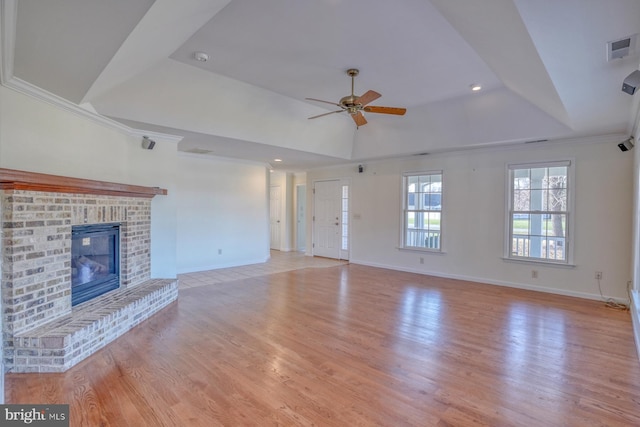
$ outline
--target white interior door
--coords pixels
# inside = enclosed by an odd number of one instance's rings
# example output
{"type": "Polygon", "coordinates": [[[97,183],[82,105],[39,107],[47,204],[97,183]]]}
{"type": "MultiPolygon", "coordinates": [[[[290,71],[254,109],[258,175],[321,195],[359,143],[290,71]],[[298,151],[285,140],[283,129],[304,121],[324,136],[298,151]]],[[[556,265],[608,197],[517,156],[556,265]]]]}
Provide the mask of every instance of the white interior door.
{"type": "Polygon", "coordinates": [[[270,189],[270,249],[281,250],[281,186],[271,186],[270,189]]]}
{"type": "Polygon", "coordinates": [[[314,235],[313,246],[313,254],[319,256],[340,259],[341,241],[341,229],[340,225],[341,209],[341,187],[340,180],[333,180],[329,181],[319,181],[314,184],[314,207],[313,230],[314,235]]]}

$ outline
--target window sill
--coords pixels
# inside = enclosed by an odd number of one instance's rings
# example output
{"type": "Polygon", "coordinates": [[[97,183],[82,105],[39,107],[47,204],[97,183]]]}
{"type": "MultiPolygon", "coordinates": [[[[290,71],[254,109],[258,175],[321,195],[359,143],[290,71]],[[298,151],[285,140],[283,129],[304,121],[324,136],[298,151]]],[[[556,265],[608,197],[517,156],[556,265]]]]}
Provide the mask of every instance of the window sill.
{"type": "Polygon", "coordinates": [[[411,252],[415,252],[427,254],[440,255],[446,255],[446,252],[440,250],[436,250],[424,248],[401,247],[400,247],[396,247],[397,250],[402,251],[411,252]]]}
{"type": "Polygon", "coordinates": [[[564,268],[574,268],[577,266],[572,263],[562,263],[547,261],[538,260],[530,259],[520,259],[504,257],[501,257],[503,261],[516,263],[523,264],[543,265],[544,266],[564,268]]]}

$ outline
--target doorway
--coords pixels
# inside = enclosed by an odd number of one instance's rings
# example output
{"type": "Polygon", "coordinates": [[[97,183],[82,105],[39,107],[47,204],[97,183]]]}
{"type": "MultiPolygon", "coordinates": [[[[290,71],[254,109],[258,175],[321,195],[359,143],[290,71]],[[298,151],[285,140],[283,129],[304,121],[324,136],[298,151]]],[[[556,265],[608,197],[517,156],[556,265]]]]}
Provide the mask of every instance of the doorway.
{"type": "Polygon", "coordinates": [[[277,186],[270,186],[270,199],[269,203],[270,209],[270,249],[281,250],[281,188],[278,184],[277,186]]]}
{"type": "Polygon", "coordinates": [[[296,251],[306,251],[306,185],[297,185],[296,190],[296,251]]]}

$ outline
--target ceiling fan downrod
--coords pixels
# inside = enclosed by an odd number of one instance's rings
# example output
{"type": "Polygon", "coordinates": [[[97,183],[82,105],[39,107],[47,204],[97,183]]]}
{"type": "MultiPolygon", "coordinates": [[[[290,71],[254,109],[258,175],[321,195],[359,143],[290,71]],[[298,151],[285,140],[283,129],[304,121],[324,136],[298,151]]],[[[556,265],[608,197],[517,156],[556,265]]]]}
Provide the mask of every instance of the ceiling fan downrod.
{"type": "Polygon", "coordinates": [[[345,108],[349,114],[355,114],[362,108],[362,104],[357,103],[358,98],[355,94],[354,89],[354,84],[355,78],[359,73],[359,69],[348,69],[347,73],[351,78],[352,82],[351,86],[352,88],[351,95],[343,97],[338,103],[345,108]]]}

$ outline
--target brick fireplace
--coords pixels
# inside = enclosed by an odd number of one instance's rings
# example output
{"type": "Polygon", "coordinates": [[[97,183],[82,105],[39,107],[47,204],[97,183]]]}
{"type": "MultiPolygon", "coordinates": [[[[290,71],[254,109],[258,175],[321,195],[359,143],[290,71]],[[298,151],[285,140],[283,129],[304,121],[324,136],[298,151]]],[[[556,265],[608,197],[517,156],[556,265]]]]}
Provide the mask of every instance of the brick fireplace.
{"type": "Polygon", "coordinates": [[[0,169],[0,205],[2,209],[1,278],[4,360],[5,369],[10,372],[60,372],[68,369],[162,308],[177,299],[177,279],[151,279],[150,256],[151,200],[153,196],[166,194],[166,190],[153,187],[142,187],[0,169]],[[120,235],[120,287],[91,300],[72,307],[71,293],[72,277],[71,249],[72,227],[78,225],[119,223],[120,235]]]}

